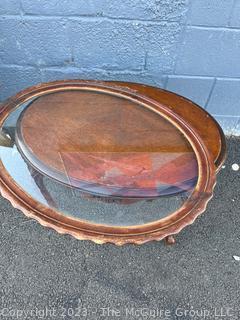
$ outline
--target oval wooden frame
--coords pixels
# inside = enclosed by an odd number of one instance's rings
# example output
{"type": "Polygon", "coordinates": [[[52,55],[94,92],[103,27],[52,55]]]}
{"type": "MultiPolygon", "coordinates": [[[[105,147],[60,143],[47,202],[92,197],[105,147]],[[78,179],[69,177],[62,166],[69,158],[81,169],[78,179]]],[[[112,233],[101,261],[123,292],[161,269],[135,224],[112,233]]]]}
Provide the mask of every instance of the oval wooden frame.
{"type": "Polygon", "coordinates": [[[209,200],[211,199],[216,180],[216,169],[212,158],[203,141],[196,130],[182,118],[167,107],[152,99],[135,91],[125,87],[119,86],[117,82],[109,83],[97,81],[69,80],[63,80],[34,86],[24,90],[8,100],[3,105],[0,114],[0,127],[11,111],[15,109],[21,104],[34,97],[49,93],[66,90],[75,90],[79,89],[109,92],[122,96],[137,102],[159,114],[165,118],[178,128],[185,136],[191,145],[197,157],[199,171],[198,182],[190,198],[186,201],[182,207],[169,216],[165,218],[155,222],[142,225],[127,227],[120,227],[101,225],[91,223],[64,216],[58,212],[43,205],[32,198],[21,189],[13,180],[0,161],[0,190],[2,195],[11,202],[14,207],[20,210],[27,216],[35,219],[44,226],[52,228],[58,232],[69,234],[78,239],[85,240],[91,240],[99,244],[109,242],[118,245],[122,245],[128,243],[142,244],[152,240],[160,240],[170,235],[177,233],[186,226],[194,222],[197,217],[204,211],[209,200]]]}

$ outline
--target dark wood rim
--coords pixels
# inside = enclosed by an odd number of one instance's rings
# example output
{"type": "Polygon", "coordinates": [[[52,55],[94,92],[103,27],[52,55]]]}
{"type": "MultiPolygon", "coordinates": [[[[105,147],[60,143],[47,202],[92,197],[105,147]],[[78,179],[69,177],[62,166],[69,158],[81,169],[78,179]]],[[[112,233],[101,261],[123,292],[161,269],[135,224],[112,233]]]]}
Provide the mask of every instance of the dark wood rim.
{"type": "Polygon", "coordinates": [[[197,157],[199,169],[199,175],[197,185],[191,196],[184,204],[181,208],[169,216],[158,221],[140,226],[124,227],[112,227],[104,225],[99,225],[64,216],[56,211],[46,207],[27,195],[13,180],[0,161],[0,188],[2,195],[10,201],[14,207],[19,209],[28,216],[34,218],[39,221],[42,225],[50,227],[61,233],[68,233],[79,239],[87,239],[99,243],[111,242],[119,245],[127,243],[132,243],[141,244],[151,240],[160,240],[169,235],[177,233],[183,228],[193,222],[199,214],[205,210],[207,203],[211,198],[215,184],[215,166],[210,154],[201,138],[194,128],[171,110],[165,106],[128,88],[118,87],[116,83],[108,83],[97,81],[67,80],[48,83],[43,84],[29,88],[19,93],[7,101],[3,105],[0,116],[0,124],[1,126],[10,112],[21,104],[32,98],[48,93],[81,88],[94,90],[111,92],[120,96],[124,95],[159,114],[171,122],[183,133],[191,145],[197,157]]]}

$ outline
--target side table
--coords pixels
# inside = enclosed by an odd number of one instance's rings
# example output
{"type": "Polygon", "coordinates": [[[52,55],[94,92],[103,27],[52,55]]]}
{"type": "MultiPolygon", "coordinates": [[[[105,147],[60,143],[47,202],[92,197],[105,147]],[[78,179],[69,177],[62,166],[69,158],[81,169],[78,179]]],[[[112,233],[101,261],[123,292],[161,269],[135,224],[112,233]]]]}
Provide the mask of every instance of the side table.
{"type": "Polygon", "coordinates": [[[68,233],[80,240],[91,240],[99,244],[110,242],[119,245],[127,243],[142,244],[149,241],[165,239],[170,245],[175,242],[174,235],[191,223],[205,210],[207,202],[211,199],[216,180],[216,175],[224,162],[226,154],[225,137],[218,123],[203,109],[187,99],[175,94],[158,88],[136,83],[72,80],[67,80],[42,84],[26,89],[3,103],[0,114],[0,186],[1,194],[26,215],[39,221],[43,226],[50,227],[61,233],[68,233]]]}

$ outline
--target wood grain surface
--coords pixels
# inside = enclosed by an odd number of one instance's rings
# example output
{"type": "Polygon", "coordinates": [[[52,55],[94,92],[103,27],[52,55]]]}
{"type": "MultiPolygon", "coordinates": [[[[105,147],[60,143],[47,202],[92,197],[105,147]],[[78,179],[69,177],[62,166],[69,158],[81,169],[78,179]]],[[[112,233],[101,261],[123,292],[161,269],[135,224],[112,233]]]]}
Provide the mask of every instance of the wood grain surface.
{"type": "MultiPolygon", "coordinates": [[[[84,145],[71,138],[72,131],[64,135],[65,143],[61,145],[62,150],[67,146],[66,153],[70,155],[74,148],[80,148],[88,152],[93,150],[97,151],[114,147],[119,151],[123,147],[131,153],[133,147],[129,141],[135,141],[134,148],[141,148],[163,152],[167,145],[168,151],[170,146],[164,142],[166,138],[170,144],[174,136],[174,151],[190,154],[193,150],[197,161],[198,171],[196,186],[182,207],[169,216],[154,222],[142,225],[123,227],[110,226],[91,223],[64,215],[59,211],[41,204],[20,188],[6,170],[2,162],[0,160],[0,193],[11,202],[13,206],[21,210],[27,216],[35,219],[45,226],[52,228],[58,232],[70,234],[78,239],[88,239],[100,244],[110,242],[119,245],[130,243],[141,244],[153,240],[160,240],[179,232],[185,227],[193,223],[198,216],[204,211],[208,202],[212,196],[216,180],[216,172],[224,161],[226,153],[224,136],[218,124],[203,110],[188,100],[171,93],[151,87],[135,84],[112,82],[73,80],[65,80],[42,84],[25,90],[12,97],[2,105],[0,116],[0,123],[1,127],[10,113],[24,103],[34,98],[49,96],[63,91],[88,90],[98,93],[108,92],[128,99],[131,103],[126,105],[126,111],[133,103],[145,110],[138,121],[140,112],[136,111],[137,117],[126,116],[124,121],[120,113],[117,122],[115,113],[108,109],[109,117],[101,118],[100,123],[106,124],[106,129],[100,132],[93,126],[93,130],[97,135],[89,135],[88,143],[84,145]],[[151,135],[144,139],[146,132],[142,135],[142,139],[131,140],[120,139],[121,133],[111,135],[108,129],[108,122],[112,119],[116,125],[122,124],[127,130],[129,121],[134,118],[139,123],[154,128],[151,141],[151,135]],[[159,134],[157,124],[155,130],[155,117],[150,119],[146,115],[150,110],[159,115],[157,119],[165,119],[160,127],[172,131],[170,138],[162,137],[161,144],[155,136],[159,134]],[[206,120],[206,128],[197,124],[201,116],[206,120]],[[94,142],[98,134],[102,134],[101,139],[94,142]],[[114,143],[111,142],[114,135],[114,143]]],[[[43,135],[41,140],[41,148],[46,148],[48,144],[48,139],[43,131],[39,121],[39,134],[43,135]]],[[[45,160],[52,169],[55,164],[55,159],[49,154],[45,160]]],[[[67,133],[69,129],[64,127],[64,123],[58,123],[57,127],[59,134],[58,138],[62,138],[60,128],[67,133]]],[[[22,125],[27,130],[31,130],[31,126],[22,125]]],[[[103,104],[103,108],[109,108],[109,106],[103,104]]],[[[93,108],[97,102],[92,101],[93,108]]],[[[87,114],[92,118],[94,114],[87,114]]],[[[42,152],[38,152],[39,158],[42,152]]],[[[134,110],[139,107],[134,106],[134,110]]]]}

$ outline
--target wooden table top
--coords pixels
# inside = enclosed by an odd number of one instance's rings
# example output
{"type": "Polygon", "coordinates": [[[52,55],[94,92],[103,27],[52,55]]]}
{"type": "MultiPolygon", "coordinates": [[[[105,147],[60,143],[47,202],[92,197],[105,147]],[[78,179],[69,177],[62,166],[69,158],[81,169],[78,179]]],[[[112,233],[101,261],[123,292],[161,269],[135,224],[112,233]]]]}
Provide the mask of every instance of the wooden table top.
{"type": "Polygon", "coordinates": [[[61,233],[68,233],[79,239],[93,240],[97,243],[111,242],[119,245],[127,243],[141,244],[151,240],[159,240],[177,233],[186,226],[192,223],[204,210],[212,195],[216,180],[216,174],[224,161],[226,153],[225,140],[222,130],[215,120],[204,110],[192,102],[171,92],[140,84],[116,82],[73,80],[66,80],[42,84],[26,89],[5,102],[0,111],[1,144],[0,149],[0,191],[16,208],[20,209],[28,216],[34,218],[44,225],[52,228],[61,233]]]}
{"type": "Polygon", "coordinates": [[[62,182],[89,192],[107,196],[128,197],[151,197],[174,194],[191,189],[195,186],[198,174],[198,167],[195,154],[191,146],[185,137],[175,126],[155,112],[127,98],[104,92],[96,92],[89,90],[58,92],[40,97],[31,103],[22,114],[18,122],[18,139],[20,147],[28,160],[38,169],[47,175],[62,182]]]}

